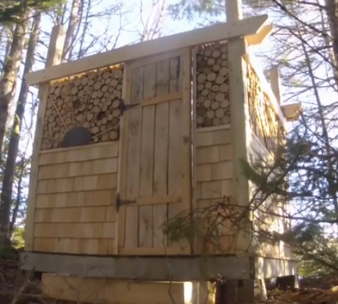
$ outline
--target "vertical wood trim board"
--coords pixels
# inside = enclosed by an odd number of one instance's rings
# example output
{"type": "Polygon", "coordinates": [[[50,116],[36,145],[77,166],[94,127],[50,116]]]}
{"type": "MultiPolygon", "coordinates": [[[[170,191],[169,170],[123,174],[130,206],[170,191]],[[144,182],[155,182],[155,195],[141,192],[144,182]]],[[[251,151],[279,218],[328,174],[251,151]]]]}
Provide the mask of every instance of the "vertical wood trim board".
{"type": "MultiPolygon", "coordinates": [[[[43,126],[46,107],[46,102],[50,85],[49,83],[43,83],[39,89],[39,97],[40,101],[38,111],[37,121],[33,147],[33,151],[31,167],[29,190],[28,205],[25,229],[25,250],[29,251],[33,250],[34,234],[34,216],[35,212],[37,180],[39,158],[41,147],[43,126]]],[[[48,67],[62,63],[61,62],[61,58],[65,37],[65,32],[61,26],[58,25],[53,27],[47,56],[47,61],[46,66],[48,67]]]]}
{"type": "MultiPolygon", "coordinates": [[[[228,40],[229,64],[229,77],[231,113],[231,139],[233,150],[234,159],[233,161],[234,195],[236,203],[240,206],[247,207],[249,203],[249,187],[247,179],[242,173],[241,164],[241,160],[248,160],[248,153],[247,149],[248,145],[247,131],[248,115],[248,100],[245,68],[243,56],[247,53],[245,39],[228,40]]],[[[241,231],[236,238],[236,248],[245,251],[249,249],[251,240],[251,237],[241,231]]]]}

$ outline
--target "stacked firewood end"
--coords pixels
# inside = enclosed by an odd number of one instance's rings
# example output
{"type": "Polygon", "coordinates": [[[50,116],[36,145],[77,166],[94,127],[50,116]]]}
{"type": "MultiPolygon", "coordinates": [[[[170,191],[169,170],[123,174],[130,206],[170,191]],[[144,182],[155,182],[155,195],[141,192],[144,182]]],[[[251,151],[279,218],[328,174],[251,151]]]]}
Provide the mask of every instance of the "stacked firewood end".
{"type": "Polygon", "coordinates": [[[275,148],[279,141],[278,137],[284,133],[279,118],[272,105],[267,94],[263,92],[258,76],[249,64],[247,67],[248,93],[248,104],[250,120],[251,127],[255,135],[265,144],[266,148],[270,151],[275,148]]]}
{"type": "Polygon", "coordinates": [[[229,76],[228,59],[227,44],[223,43],[215,43],[212,44],[200,46],[197,51],[196,58],[196,67],[197,73],[196,77],[197,85],[197,128],[210,127],[230,124],[230,113],[229,90],[229,76]]]}
{"type": "Polygon", "coordinates": [[[115,141],[119,140],[120,105],[122,94],[123,64],[93,71],[53,83],[49,90],[44,121],[43,131],[42,150],[59,148],[66,133],[72,128],[76,126],[86,127],[92,135],[92,143],[115,141]]]}

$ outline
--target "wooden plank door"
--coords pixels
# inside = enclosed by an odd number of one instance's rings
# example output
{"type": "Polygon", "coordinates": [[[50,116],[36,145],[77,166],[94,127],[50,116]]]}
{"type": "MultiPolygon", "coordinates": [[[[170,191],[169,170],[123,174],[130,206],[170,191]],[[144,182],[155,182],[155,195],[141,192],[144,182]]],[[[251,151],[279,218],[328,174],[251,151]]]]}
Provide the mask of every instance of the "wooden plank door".
{"type": "Polygon", "coordinates": [[[125,64],[124,97],[125,104],[139,104],[124,111],[121,135],[120,161],[118,193],[122,202],[130,201],[125,205],[121,204],[118,211],[118,253],[122,255],[137,255],[186,254],[190,253],[190,244],[183,242],[171,244],[162,232],[164,222],[185,210],[190,210],[191,206],[191,108],[190,95],[191,59],[189,48],[125,64]]]}

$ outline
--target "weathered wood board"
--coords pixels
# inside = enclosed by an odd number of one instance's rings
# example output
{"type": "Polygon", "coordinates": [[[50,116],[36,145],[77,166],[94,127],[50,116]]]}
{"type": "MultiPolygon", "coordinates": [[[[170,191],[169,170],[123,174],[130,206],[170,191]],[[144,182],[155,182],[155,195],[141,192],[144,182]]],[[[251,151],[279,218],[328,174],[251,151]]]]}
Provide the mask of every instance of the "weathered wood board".
{"type": "Polygon", "coordinates": [[[119,254],[169,254],[190,253],[190,247],[189,243],[175,244],[169,244],[163,232],[163,224],[169,219],[175,216],[180,212],[191,208],[191,141],[190,134],[191,130],[190,77],[190,66],[191,62],[189,50],[184,49],[124,65],[126,78],[124,96],[126,104],[137,105],[124,113],[121,141],[120,176],[118,191],[122,200],[131,200],[135,203],[120,208],[118,219],[118,240],[119,254]]]}

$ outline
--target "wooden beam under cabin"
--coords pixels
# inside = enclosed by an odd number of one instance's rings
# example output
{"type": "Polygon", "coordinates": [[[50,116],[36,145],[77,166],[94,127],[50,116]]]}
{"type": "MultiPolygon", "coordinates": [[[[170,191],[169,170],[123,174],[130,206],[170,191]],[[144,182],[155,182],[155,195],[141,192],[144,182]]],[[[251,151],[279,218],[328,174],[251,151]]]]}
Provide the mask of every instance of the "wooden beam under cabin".
{"type": "Polygon", "coordinates": [[[33,85],[82,73],[91,70],[111,65],[170,51],[191,46],[225,40],[237,37],[243,37],[255,35],[265,26],[268,20],[268,15],[262,15],[245,19],[225,23],[221,23],[207,27],[191,31],[168,36],[115,49],[107,52],[85,57],[81,59],[73,61],[30,73],[25,76],[27,84],[33,85]]]}
{"type": "Polygon", "coordinates": [[[179,282],[199,280],[209,280],[220,275],[226,279],[251,279],[254,274],[254,261],[252,257],[231,255],[225,256],[164,256],[160,257],[154,256],[137,256],[133,257],[121,256],[94,256],[55,254],[25,252],[20,254],[20,261],[21,269],[26,270],[34,270],[38,272],[61,274],[66,274],[96,278],[102,278],[122,280],[168,281],[175,281],[179,282]]]}

